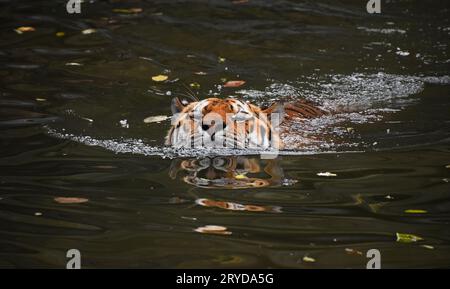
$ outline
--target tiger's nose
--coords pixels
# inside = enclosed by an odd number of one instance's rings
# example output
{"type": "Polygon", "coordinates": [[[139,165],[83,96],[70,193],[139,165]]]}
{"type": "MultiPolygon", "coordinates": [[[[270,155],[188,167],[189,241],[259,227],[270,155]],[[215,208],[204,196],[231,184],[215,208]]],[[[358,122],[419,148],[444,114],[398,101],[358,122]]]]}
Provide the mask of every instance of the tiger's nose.
{"type": "MultiPolygon", "coordinates": [[[[210,124],[212,125],[202,124],[201,128],[202,126],[202,130],[206,131],[210,129],[209,128],[213,127],[215,125],[214,123],[210,124]]],[[[226,124],[224,121],[222,124],[222,128],[224,129],[226,128],[226,124]]]]}

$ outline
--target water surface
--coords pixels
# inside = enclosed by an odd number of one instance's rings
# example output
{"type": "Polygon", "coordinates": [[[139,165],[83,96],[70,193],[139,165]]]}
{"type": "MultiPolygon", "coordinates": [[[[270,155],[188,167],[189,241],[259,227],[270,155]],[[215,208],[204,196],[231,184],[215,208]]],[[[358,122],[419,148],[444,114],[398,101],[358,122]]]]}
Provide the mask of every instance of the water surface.
{"type": "Polygon", "coordinates": [[[66,1],[1,1],[0,6],[0,267],[40,267],[65,268],[67,249],[76,248],[82,252],[82,268],[174,268],[365,268],[367,249],[380,249],[384,268],[448,268],[450,263],[450,150],[449,4],[445,1],[391,1],[383,5],[381,15],[368,15],[362,1],[250,1],[243,3],[228,1],[91,1],[82,4],[82,15],[68,15],[65,9],[66,1]],[[284,140],[292,146],[273,160],[262,160],[255,152],[235,151],[217,152],[190,150],[175,150],[162,146],[171,121],[143,123],[147,116],[170,115],[170,98],[193,93],[200,99],[208,97],[234,97],[262,104],[308,98],[334,114],[294,125],[284,140]],[[223,81],[239,79],[247,82],[239,88],[224,88],[223,81]],[[415,235],[423,239],[407,243],[397,239],[396,233],[415,235]],[[58,197],[78,198],[84,202],[70,204],[54,201],[58,197]],[[168,75],[168,82],[156,83],[150,77],[161,74],[168,75]],[[23,26],[33,27],[34,31],[18,33],[14,30],[23,26]],[[305,255],[316,262],[304,262],[305,255]]]}

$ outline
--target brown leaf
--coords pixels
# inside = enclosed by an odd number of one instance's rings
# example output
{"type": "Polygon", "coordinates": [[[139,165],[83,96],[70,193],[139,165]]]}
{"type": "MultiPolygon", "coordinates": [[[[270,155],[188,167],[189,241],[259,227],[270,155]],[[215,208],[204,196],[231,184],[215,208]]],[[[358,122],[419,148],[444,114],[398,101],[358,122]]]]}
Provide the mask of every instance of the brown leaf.
{"type": "Polygon", "coordinates": [[[222,86],[227,87],[239,87],[245,84],[246,82],[242,80],[235,80],[231,81],[228,81],[222,86]]]}
{"type": "Polygon", "coordinates": [[[209,234],[226,235],[230,235],[233,233],[229,231],[227,231],[227,228],[223,226],[213,225],[207,225],[205,226],[196,228],[195,231],[200,233],[209,234]]]}
{"type": "Polygon", "coordinates": [[[55,201],[58,203],[63,204],[75,204],[88,202],[88,199],[84,198],[72,197],[55,197],[54,200],[55,201]]]}
{"type": "Polygon", "coordinates": [[[127,14],[140,13],[144,10],[141,8],[132,8],[126,9],[116,8],[118,9],[113,9],[113,12],[118,13],[127,14]]]}
{"type": "Polygon", "coordinates": [[[31,32],[35,31],[35,28],[30,26],[21,26],[23,27],[19,27],[15,29],[15,32],[19,34],[21,34],[25,32],[31,32]]]}

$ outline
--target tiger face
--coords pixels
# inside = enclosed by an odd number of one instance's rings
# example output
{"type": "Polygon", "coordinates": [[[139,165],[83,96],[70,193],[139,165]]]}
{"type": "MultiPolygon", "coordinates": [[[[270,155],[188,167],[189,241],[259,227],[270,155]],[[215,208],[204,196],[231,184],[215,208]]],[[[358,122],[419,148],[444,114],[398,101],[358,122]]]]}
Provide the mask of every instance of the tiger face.
{"type": "Polygon", "coordinates": [[[283,105],[275,104],[266,109],[263,109],[250,103],[231,98],[224,99],[214,98],[210,98],[203,100],[189,103],[180,101],[180,98],[173,98],[171,108],[173,114],[172,121],[172,125],[166,137],[165,144],[178,148],[196,148],[203,147],[216,148],[220,147],[233,148],[281,148],[281,144],[278,129],[278,125],[281,123],[283,114],[283,105]]]}

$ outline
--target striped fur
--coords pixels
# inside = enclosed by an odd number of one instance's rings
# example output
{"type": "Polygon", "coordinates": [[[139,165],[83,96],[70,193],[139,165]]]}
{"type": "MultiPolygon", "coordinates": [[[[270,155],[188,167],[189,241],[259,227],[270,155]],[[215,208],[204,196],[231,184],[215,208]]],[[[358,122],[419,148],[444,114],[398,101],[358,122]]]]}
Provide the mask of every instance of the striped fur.
{"type": "Polygon", "coordinates": [[[165,145],[181,148],[184,147],[225,146],[229,148],[267,148],[271,147],[282,148],[283,144],[280,139],[276,121],[271,119],[277,113],[281,118],[278,122],[282,125],[284,120],[296,118],[304,119],[322,116],[327,113],[307,101],[297,101],[283,105],[275,104],[266,109],[261,108],[250,103],[231,98],[224,99],[210,98],[199,101],[183,104],[177,97],[172,100],[172,125],[166,137],[165,145]],[[215,122],[210,121],[210,116],[214,116],[215,122]],[[217,119],[220,123],[216,124],[217,119]]]}

